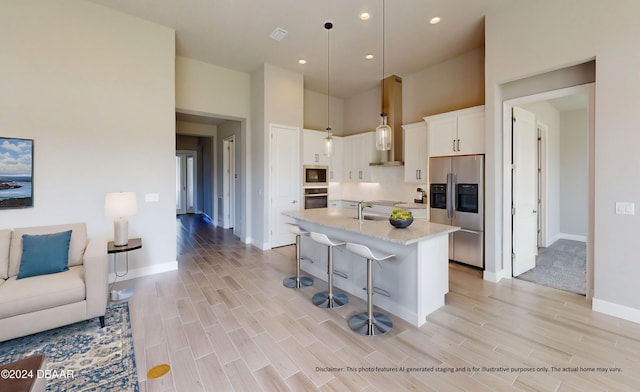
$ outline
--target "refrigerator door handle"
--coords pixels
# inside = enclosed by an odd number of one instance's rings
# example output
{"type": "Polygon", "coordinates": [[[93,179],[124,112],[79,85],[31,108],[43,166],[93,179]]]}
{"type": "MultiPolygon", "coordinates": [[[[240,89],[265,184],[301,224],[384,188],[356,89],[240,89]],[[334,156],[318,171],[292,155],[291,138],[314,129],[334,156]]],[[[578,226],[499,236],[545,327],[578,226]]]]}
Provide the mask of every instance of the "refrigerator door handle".
{"type": "Polygon", "coordinates": [[[453,203],[452,202],[453,198],[452,189],[452,182],[453,182],[452,178],[453,174],[451,173],[447,173],[447,180],[446,199],[446,203],[447,217],[449,220],[452,219],[453,215],[452,210],[453,203]]]}
{"type": "Polygon", "coordinates": [[[457,177],[455,173],[451,173],[451,216],[452,220],[455,216],[457,199],[456,191],[457,193],[457,177]]]}

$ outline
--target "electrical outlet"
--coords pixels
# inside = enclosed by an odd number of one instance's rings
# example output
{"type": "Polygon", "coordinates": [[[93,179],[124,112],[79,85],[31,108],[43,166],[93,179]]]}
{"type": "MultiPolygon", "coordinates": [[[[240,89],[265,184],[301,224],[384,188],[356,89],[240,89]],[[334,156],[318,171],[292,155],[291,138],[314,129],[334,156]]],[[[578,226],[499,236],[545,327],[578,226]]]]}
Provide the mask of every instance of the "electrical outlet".
{"type": "Polygon", "coordinates": [[[616,214],[629,215],[635,215],[635,203],[631,202],[616,202],[615,207],[615,212],[616,214]]]}

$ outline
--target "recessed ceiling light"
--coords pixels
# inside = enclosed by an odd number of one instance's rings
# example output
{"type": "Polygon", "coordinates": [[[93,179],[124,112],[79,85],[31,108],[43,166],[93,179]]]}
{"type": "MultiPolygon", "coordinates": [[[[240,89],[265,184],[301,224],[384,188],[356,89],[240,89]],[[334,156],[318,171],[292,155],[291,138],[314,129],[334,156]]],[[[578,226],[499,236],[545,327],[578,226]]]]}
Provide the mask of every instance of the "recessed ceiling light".
{"type": "Polygon", "coordinates": [[[299,58],[298,63],[302,65],[306,64],[306,60],[304,59],[300,59],[299,58]]]}
{"type": "Polygon", "coordinates": [[[430,24],[436,24],[440,22],[441,20],[441,18],[439,17],[432,17],[434,18],[430,19],[430,24]]]}
{"type": "Polygon", "coordinates": [[[364,57],[368,60],[370,60],[374,58],[374,55],[372,54],[368,54],[364,57]]]}
{"type": "Polygon", "coordinates": [[[366,12],[362,12],[364,13],[361,13],[359,17],[360,17],[361,20],[368,20],[370,18],[370,14],[366,12]]]}

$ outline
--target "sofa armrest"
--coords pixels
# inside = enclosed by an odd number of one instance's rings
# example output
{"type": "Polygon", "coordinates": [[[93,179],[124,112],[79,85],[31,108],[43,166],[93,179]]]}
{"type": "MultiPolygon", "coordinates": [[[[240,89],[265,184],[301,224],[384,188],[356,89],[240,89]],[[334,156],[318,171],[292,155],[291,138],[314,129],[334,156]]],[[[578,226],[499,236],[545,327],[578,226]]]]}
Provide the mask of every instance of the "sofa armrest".
{"type": "Polygon", "coordinates": [[[108,298],[108,259],[106,243],[99,241],[93,241],[89,240],[84,253],[83,260],[85,279],[87,310],[87,318],[97,317],[105,315],[108,298]]]}

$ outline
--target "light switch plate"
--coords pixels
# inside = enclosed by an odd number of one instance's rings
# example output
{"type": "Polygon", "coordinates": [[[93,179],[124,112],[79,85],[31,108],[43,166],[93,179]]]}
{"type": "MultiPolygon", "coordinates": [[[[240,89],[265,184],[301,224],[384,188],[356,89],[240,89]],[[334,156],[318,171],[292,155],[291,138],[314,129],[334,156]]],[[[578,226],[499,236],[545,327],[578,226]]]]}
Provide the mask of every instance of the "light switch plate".
{"type": "Polygon", "coordinates": [[[145,202],[158,202],[159,200],[159,194],[157,193],[148,193],[146,194],[145,195],[145,202]]]}
{"type": "Polygon", "coordinates": [[[615,207],[615,212],[616,214],[629,215],[635,215],[635,203],[631,202],[616,202],[615,207]]]}

